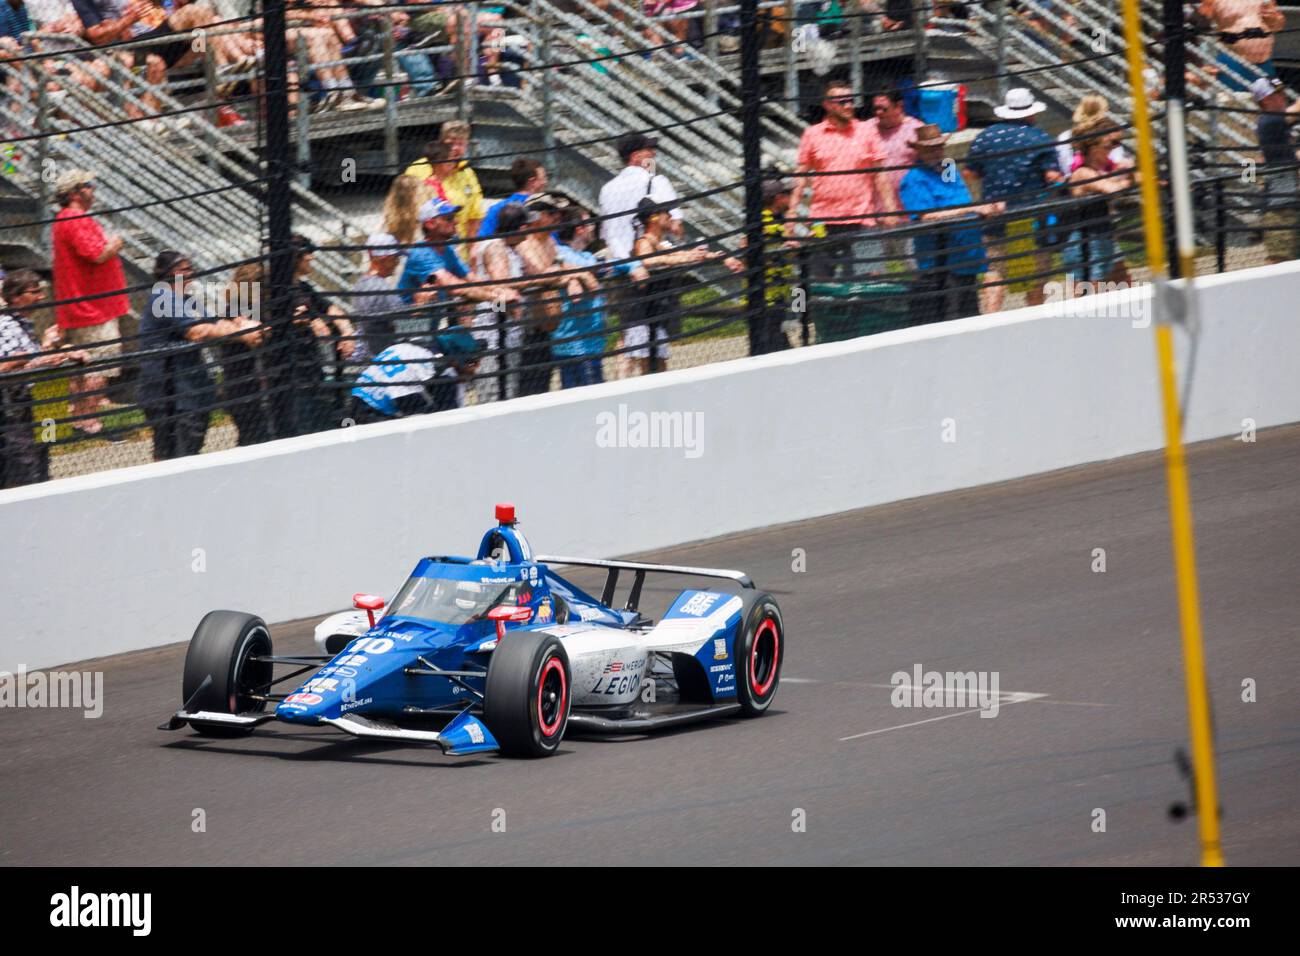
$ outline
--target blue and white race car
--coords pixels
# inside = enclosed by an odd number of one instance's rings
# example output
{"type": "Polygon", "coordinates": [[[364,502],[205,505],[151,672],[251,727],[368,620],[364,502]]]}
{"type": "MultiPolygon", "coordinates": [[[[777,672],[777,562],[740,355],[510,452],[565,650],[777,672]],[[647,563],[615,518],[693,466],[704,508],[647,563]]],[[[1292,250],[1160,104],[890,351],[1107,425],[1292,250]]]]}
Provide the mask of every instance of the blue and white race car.
{"type": "Polygon", "coordinates": [[[190,727],[205,736],[240,736],[271,719],[299,725],[325,725],[362,738],[436,744],[447,754],[495,752],[532,758],[555,753],[566,733],[636,734],[726,715],[759,716],[768,709],[777,690],[785,648],[783,618],[775,600],[738,571],[562,557],[534,556],[509,504],[496,506],[497,525],[484,534],[476,557],[428,557],[421,560],[390,602],[366,593],[353,596],[356,610],[327,617],[315,630],[318,655],[275,656],[268,627],[257,615],[225,610],[210,611],[197,626],[186,656],[182,708],[162,728],[190,727]],[[660,621],[647,620],[638,610],[644,579],[652,572],[731,580],[737,591],[683,590],[660,621]],[[598,567],[608,572],[599,600],[557,574],[554,565],[598,567]],[[623,571],[633,578],[624,607],[614,607],[615,592],[623,571]],[[276,692],[276,686],[310,673],[291,693],[276,692]],[[295,668],[276,677],[276,665],[295,668]]]}

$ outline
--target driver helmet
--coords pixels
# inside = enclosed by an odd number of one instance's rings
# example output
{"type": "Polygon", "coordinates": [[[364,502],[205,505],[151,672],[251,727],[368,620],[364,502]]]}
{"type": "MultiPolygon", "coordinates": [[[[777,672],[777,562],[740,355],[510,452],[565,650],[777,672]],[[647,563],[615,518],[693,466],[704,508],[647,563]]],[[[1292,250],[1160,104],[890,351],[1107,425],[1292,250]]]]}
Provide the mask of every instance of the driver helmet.
{"type": "Polygon", "coordinates": [[[478,607],[484,589],[480,583],[468,580],[462,580],[457,583],[455,600],[456,606],[463,611],[470,611],[478,607]]]}

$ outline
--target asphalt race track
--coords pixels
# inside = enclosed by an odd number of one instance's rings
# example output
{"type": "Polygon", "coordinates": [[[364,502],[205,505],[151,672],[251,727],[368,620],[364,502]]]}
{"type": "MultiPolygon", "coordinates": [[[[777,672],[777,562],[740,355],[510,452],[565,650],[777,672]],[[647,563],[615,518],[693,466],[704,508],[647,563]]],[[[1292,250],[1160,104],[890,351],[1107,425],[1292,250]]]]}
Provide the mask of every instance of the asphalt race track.
{"type": "MultiPolygon", "coordinates": [[[[1170,821],[1168,808],[1189,795],[1173,759],[1187,732],[1162,462],[1158,454],[791,525],[643,556],[676,563],[742,568],[781,601],[791,642],[774,711],[757,721],[724,720],[655,737],[568,740],[557,757],[533,762],[443,757],[435,748],[375,746],[328,731],[297,732],[271,723],[251,738],[225,742],[154,729],[178,704],[185,643],[93,663],[105,672],[105,712],[97,721],[67,710],[6,710],[0,713],[4,787],[0,810],[0,862],[7,864],[785,864],[1195,864],[1195,823],[1170,821]],[[924,670],[997,671],[1004,702],[993,720],[962,709],[902,709],[891,706],[890,675],[920,665],[924,670]],[[794,548],[806,552],[806,572],[792,572],[794,548]],[[1095,548],[1105,548],[1106,572],[1093,572],[1095,548]],[[206,832],[191,829],[195,808],[205,811],[206,832]],[[1105,810],[1105,832],[1093,832],[1096,808],[1105,810]],[[802,810],[807,829],[795,833],[796,809],[802,810]]],[[[1261,432],[1255,444],[1225,441],[1199,446],[1190,454],[1209,675],[1216,724],[1225,853],[1228,864],[1300,864],[1300,654],[1300,426],[1261,432]],[[1242,702],[1242,681],[1255,680],[1257,701],[1242,702]]],[[[312,621],[275,627],[276,651],[307,651],[312,621]]],[[[660,611],[670,588],[647,588],[646,611],[660,611]]]]}

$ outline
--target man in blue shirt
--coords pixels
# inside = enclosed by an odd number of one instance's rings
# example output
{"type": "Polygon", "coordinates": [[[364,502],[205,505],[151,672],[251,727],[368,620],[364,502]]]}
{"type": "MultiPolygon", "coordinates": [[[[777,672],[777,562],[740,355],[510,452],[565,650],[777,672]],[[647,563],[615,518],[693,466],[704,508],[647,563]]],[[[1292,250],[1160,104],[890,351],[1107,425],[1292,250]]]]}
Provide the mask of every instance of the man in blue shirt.
{"type": "Polygon", "coordinates": [[[526,157],[517,157],[511,165],[511,175],[516,191],[507,198],[492,205],[487,211],[481,223],[477,234],[479,238],[489,238],[495,235],[498,217],[506,204],[513,202],[523,204],[531,197],[545,191],[548,183],[548,175],[545,167],[537,160],[526,157]]]}
{"type": "MultiPolygon", "coordinates": [[[[422,205],[419,212],[425,243],[411,249],[396,289],[406,303],[420,306],[434,301],[442,307],[438,313],[426,319],[404,320],[394,323],[398,334],[426,334],[442,327],[443,313],[459,299],[508,303],[518,301],[519,293],[516,289],[486,284],[491,281],[470,270],[454,248],[456,229],[455,216],[461,207],[441,199],[431,199],[422,205]]],[[[450,325],[458,324],[460,316],[454,314],[449,320],[450,325]]]]}
{"type": "Polygon", "coordinates": [[[900,203],[911,219],[923,222],[954,222],[952,226],[928,230],[912,239],[919,274],[909,304],[912,321],[918,323],[940,321],[980,314],[976,279],[988,267],[978,219],[1001,213],[1005,207],[1001,201],[976,206],[955,162],[944,160],[944,147],[949,138],[934,123],[920,127],[909,146],[917,151],[918,163],[905,174],[899,186],[900,203]]]}
{"type": "MultiPolygon", "coordinates": [[[[983,130],[972,143],[967,158],[967,169],[982,179],[984,201],[1004,201],[1009,208],[1025,207],[1047,200],[1049,188],[1063,180],[1055,154],[1055,143],[1049,135],[1033,126],[1033,117],[1047,108],[1026,87],[1008,90],[1004,104],[993,111],[1003,121],[983,130]]],[[[1044,300],[1044,285],[1051,267],[1051,256],[1039,249],[1037,216],[1030,214],[994,224],[989,232],[993,262],[988,274],[990,312],[1001,310],[1006,289],[1027,293],[1028,305],[1041,304],[1044,300]]]]}

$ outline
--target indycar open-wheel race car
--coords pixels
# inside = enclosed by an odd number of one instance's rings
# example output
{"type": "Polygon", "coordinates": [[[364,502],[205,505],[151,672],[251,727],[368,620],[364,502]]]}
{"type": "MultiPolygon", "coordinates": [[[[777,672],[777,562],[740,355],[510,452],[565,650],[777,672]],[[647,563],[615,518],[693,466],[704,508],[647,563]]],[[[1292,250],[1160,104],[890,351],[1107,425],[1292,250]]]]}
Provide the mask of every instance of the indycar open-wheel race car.
{"type": "Polygon", "coordinates": [[[389,603],[375,595],[355,594],[353,610],[330,616],[315,629],[316,655],[275,656],[268,626],[256,615],[226,610],[211,611],[200,621],[189,646],[183,673],[182,707],[162,729],[189,727],[206,736],[240,737],[266,721],[328,726],[362,738],[437,744],[448,755],[499,751],[516,757],[554,754],[566,733],[636,734],[726,715],[760,716],[770,706],[779,684],[786,637],[778,603],[738,571],[533,555],[509,505],[496,506],[498,525],[484,534],[476,557],[424,557],[389,603]],[[644,579],[654,572],[731,580],[739,592],[685,589],[657,623],[638,611],[644,579]],[[600,567],[608,572],[599,600],[556,574],[551,565],[600,567]],[[623,608],[613,606],[621,571],[633,576],[623,608]],[[291,679],[311,675],[290,693],[275,691],[291,679]],[[277,665],[293,668],[276,676],[277,665]]]}

